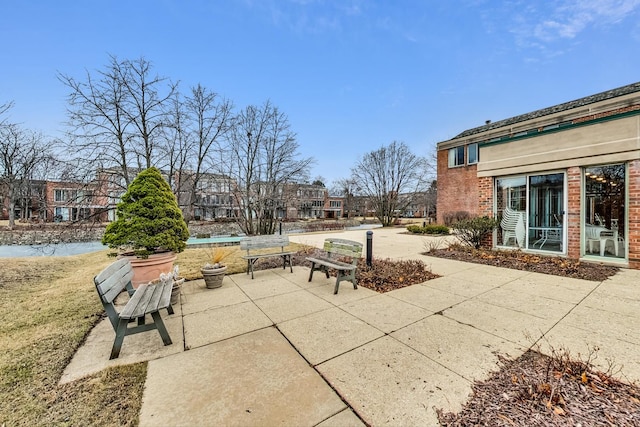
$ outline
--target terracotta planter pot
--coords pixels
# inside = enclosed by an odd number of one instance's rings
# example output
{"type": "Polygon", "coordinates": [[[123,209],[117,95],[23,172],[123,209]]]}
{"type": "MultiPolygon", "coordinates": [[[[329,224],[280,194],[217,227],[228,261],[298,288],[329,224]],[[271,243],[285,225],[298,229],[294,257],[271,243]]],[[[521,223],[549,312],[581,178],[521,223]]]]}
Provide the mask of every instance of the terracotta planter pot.
{"type": "Polygon", "coordinates": [[[152,281],[159,278],[161,273],[167,274],[173,272],[173,264],[176,258],[175,253],[171,252],[150,255],[146,260],[135,256],[123,256],[123,258],[127,258],[131,263],[133,269],[134,275],[132,279],[132,285],[136,288],[141,284],[153,282],[152,281]]]}
{"type": "Polygon", "coordinates": [[[221,287],[224,276],[226,272],[227,268],[225,265],[224,267],[207,269],[203,268],[201,272],[205,281],[205,284],[208,289],[212,289],[221,287]]]}

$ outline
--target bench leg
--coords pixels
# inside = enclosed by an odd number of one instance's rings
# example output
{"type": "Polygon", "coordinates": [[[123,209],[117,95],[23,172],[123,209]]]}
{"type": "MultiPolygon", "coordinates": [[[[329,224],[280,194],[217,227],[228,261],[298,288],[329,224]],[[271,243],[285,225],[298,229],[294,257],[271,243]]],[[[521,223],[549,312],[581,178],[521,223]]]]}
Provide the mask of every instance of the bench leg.
{"type": "Polygon", "coordinates": [[[154,320],[157,329],[163,341],[164,345],[171,345],[172,343],[171,339],[166,328],[162,319],[159,312],[153,312],[151,314],[154,320]]]}
{"type": "Polygon", "coordinates": [[[313,275],[315,268],[315,262],[312,262],[312,264],[309,277],[308,282],[311,282],[312,280],[313,275]]]}
{"type": "Polygon", "coordinates": [[[340,281],[347,280],[353,283],[354,289],[357,289],[357,284],[355,276],[355,270],[351,270],[348,275],[345,270],[341,270],[337,271],[337,277],[335,286],[334,290],[334,294],[338,294],[339,288],[340,281]]]}
{"type": "Polygon", "coordinates": [[[113,359],[118,358],[124,338],[127,332],[127,325],[129,321],[128,319],[119,319],[118,324],[116,331],[116,337],[115,337],[110,356],[109,360],[113,359]]]}
{"type": "Polygon", "coordinates": [[[250,265],[250,269],[252,281],[254,278],[254,265],[256,261],[257,263],[258,258],[254,258],[256,259],[248,260],[248,261],[250,265]]]}
{"type": "Polygon", "coordinates": [[[287,263],[290,267],[291,273],[293,273],[292,267],[291,256],[289,255],[284,255],[282,256],[283,260],[283,269],[286,269],[287,263]]]}

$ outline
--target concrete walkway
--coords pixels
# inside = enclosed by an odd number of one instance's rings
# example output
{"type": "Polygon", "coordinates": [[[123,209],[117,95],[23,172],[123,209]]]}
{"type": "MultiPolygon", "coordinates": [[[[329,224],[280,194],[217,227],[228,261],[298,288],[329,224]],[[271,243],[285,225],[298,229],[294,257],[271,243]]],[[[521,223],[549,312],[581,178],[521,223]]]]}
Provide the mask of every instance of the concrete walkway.
{"type": "MultiPolygon", "coordinates": [[[[383,294],[341,283],[339,295],[333,295],[334,281],[318,274],[308,283],[309,268],[294,267],[294,273],[280,269],[257,271],[253,281],[245,274],[228,275],[219,289],[207,290],[202,281],[187,282],[174,316],[164,316],[174,344],[164,347],[156,331],[126,337],[119,360],[107,361],[115,334],[106,320],[98,324],[65,371],[62,382],[69,382],[113,365],[150,360],[140,419],[141,426],[187,425],[273,426],[437,425],[436,408],[457,412],[468,398],[472,384],[497,369],[498,354],[515,358],[532,346],[545,352],[566,347],[573,355],[585,358],[595,346],[599,348],[595,364],[606,370],[612,362],[619,377],[629,381],[640,381],[640,271],[624,270],[603,283],[532,273],[423,256],[424,248],[438,244],[433,238],[401,234],[401,229],[374,229],[373,234],[374,257],[422,259],[440,278],[383,294]]],[[[329,233],[290,235],[291,240],[320,247],[329,233]]],[[[329,235],[365,242],[366,231],[333,232],[329,235]]]]}

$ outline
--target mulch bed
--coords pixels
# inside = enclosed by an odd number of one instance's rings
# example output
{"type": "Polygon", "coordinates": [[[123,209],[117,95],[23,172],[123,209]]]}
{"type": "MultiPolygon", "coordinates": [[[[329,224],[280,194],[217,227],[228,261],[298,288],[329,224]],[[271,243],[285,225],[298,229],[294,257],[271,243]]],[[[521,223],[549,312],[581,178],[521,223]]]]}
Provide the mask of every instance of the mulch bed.
{"type": "Polygon", "coordinates": [[[458,414],[437,411],[441,425],[449,427],[474,426],[640,426],[640,391],[638,387],[620,382],[603,373],[595,371],[586,363],[572,361],[568,353],[563,351],[557,352],[551,357],[529,350],[516,360],[500,359],[501,369],[486,380],[477,382],[473,385],[471,398],[458,414]]]}
{"type": "Polygon", "coordinates": [[[431,250],[424,255],[495,266],[515,269],[519,270],[594,281],[603,281],[617,273],[619,268],[592,262],[582,262],[576,260],[552,256],[544,256],[526,253],[518,250],[510,251],[504,251],[477,249],[454,244],[451,248],[431,250]]]}

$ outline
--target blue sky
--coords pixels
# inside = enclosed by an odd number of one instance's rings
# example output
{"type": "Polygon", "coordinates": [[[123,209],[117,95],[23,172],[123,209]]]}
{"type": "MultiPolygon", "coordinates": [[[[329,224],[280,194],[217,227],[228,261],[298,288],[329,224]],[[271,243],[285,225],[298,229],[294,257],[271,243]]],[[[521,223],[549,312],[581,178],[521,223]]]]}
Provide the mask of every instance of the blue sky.
{"type": "Polygon", "coordinates": [[[63,136],[67,89],[56,79],[57,72],[80,78],[88,71],[103,69],[112,54],[123,60],[144,57],[153,63],[158,74],[179,82],[182,92],[199,83],[233,101],[238,109],[270,100],[287,115],[297,136],[301,154],[316,160],[311,176],[322,175],[328,183],[347,176],[359,157],[395,140],[405,142],[416,154],[429,156],[437,142],[447,140],[466,129],[560,103],[640,81],[640,0],[503,1],[481,0],[422,1],[416,0],[377,1],[355,0],[127,0],[98,1],[0,0],[0,103],[15,101],[10,120],[53,137],[63,136]]]}

